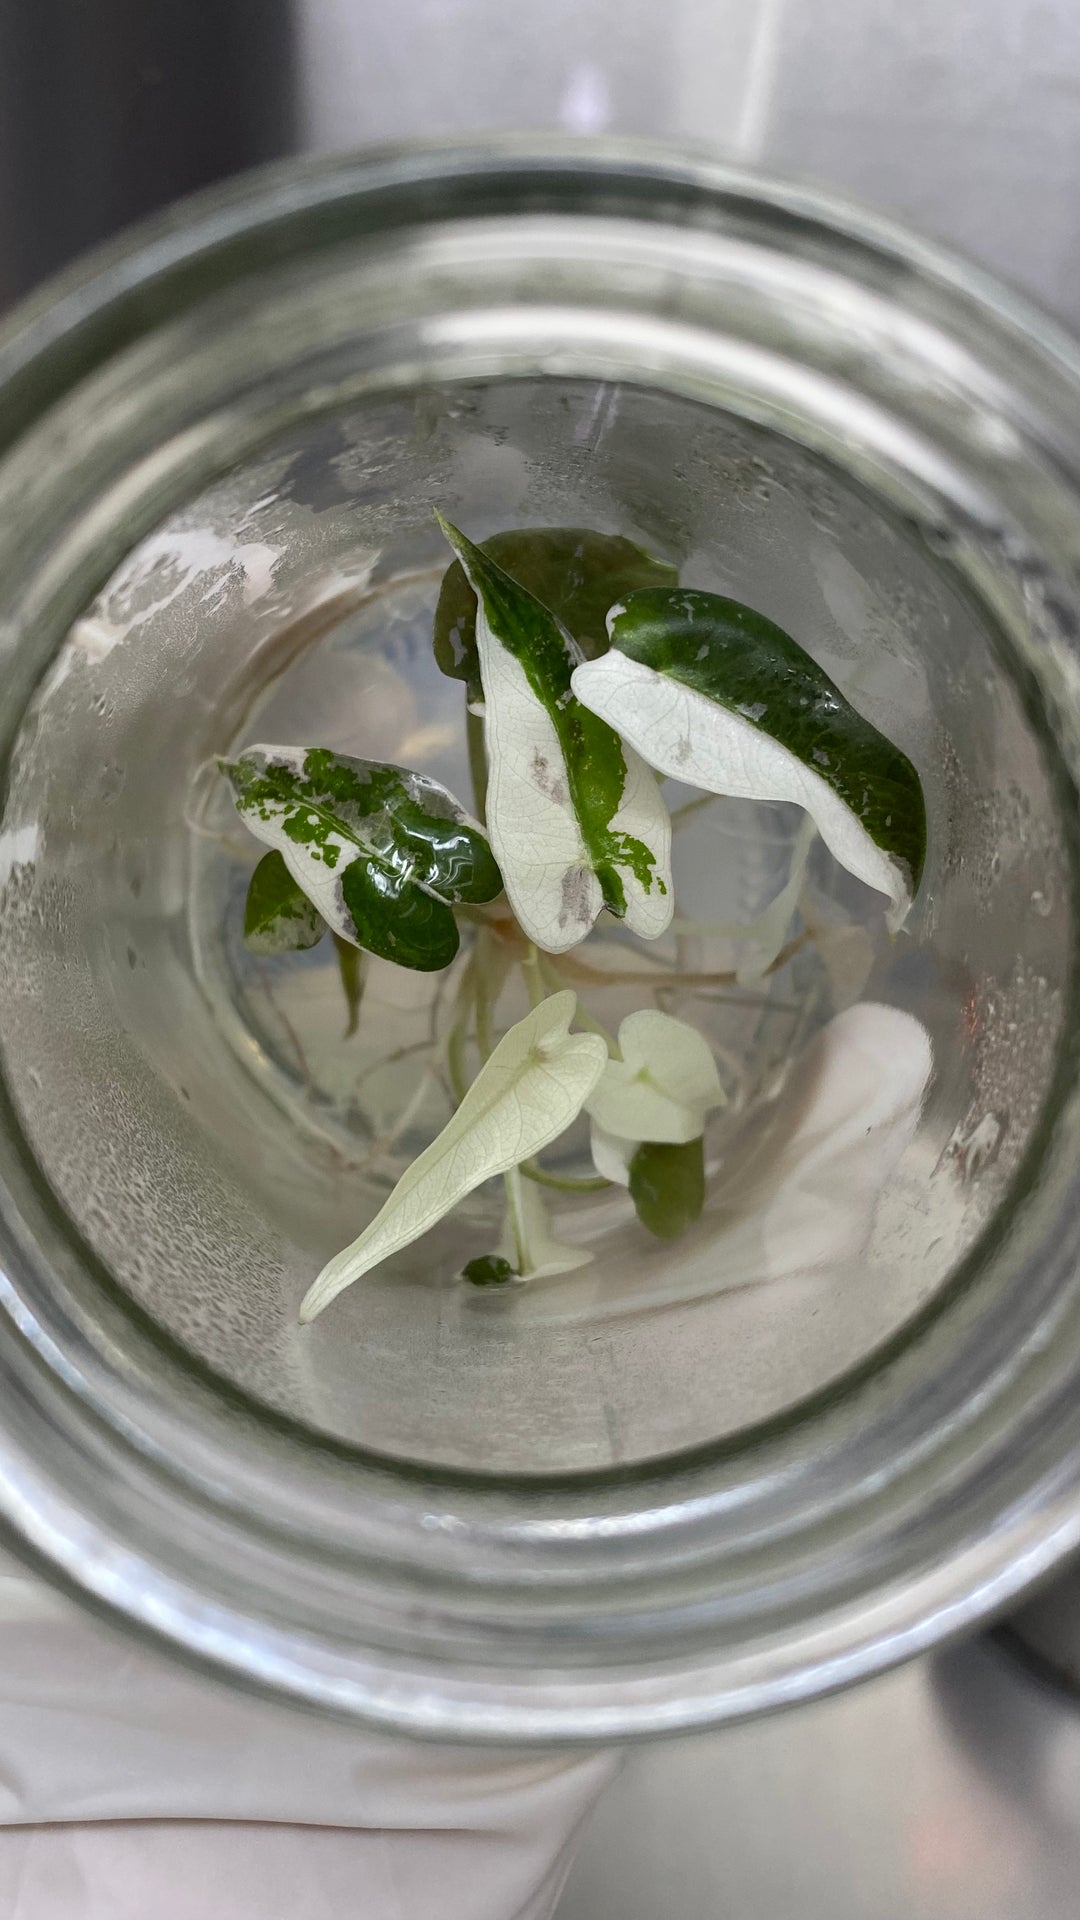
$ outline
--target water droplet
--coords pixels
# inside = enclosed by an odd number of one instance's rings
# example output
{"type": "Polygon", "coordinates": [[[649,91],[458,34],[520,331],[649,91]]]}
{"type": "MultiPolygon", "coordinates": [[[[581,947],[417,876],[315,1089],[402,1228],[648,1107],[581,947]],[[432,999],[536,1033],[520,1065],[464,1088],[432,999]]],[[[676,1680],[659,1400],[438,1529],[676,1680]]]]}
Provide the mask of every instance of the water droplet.
{"type": "Polygon", "coordinates": [[[958,1169],[961,1179],[966,1183],[976,1180],[995,1160],[1007,1131],[1009,1120],[1008,1114],[991,1112],[983,1115],[977,1122],[956,1128],[946,1150],[946,1155],[958,1169]]]}

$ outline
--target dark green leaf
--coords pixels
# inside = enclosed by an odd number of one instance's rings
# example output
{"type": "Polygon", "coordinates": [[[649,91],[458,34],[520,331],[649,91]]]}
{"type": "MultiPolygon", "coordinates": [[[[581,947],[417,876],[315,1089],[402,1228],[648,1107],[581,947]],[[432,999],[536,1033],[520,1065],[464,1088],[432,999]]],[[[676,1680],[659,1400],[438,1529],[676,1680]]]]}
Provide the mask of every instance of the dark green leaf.
{"type": "Polygon", "coordinates": [[[629,1187],[638,1217],[646,1228],[658,1238],[676,1239],[700,1217],[705,1197],[705,1181],[703,1139],[699,1138],[680,1144],[642,1143],[629,1163],[629,1187]]]}
{"type": "Polygon", "coordinates": [[[501,1285],[516,1277],[516,1271],[507,1259],[498,1255],[491,1254],[477,1257],[469,1261],[462,1270],[464,1278],[479,1286],[501,1285]]]}
{"type": "Polygon", "coordinates": [[[574,671],[576,697],[619,731],[657,770],[710,791],[755,798],[793,800],[812,815],[828,847],[849,870],[890,896],[897,925],[919,884],[927,851],[925,806],[919,776],[910,760],[852,706],[819,665],[781,627],[737,601],[703,591],[681,588],[637,591],[608,615],[612,647],[607,655],[574,671]]]}
{"type": "Polygon", "coordinates": [[[347,1008],[347,1023],[344,1034],[345,1039],[353,1037],[357,1031],[366,973],[366,961],[364,953],[355,945],[335,934],[333,938],[338,960],[339,972],[347,1008]]]}
{"type": "Polygon", "coordinates": [[[291,875],[337,935],[386,959],[417,970],[435,970],[452,961],[460,943],[452,906],[491,900],[501,889],[501,876],[485,836],[440,782],[395,766],[349,758],[325,749],[254,746],[233,763],[221,763],[233,786],[238,810],[251,830],[281,854],[291,875]]]}
{"type": "MultiPolygon", "coordinates": [[[[605,618],[608,609],[636,588],[676,584],[677,568],[657,559],[626,538],[578,528],[529,528],[500,532],[480,544],[483,551],[555,615],[577,643],[583,658],[592,659],[608,648],[605,618]]],[[[476,645],[477,598],[459,561],[455,561],[444,576],[434,620],[434,653],[442,673],[465,682],[470,703],[483,701],[476,645]]]]}
{"type": "Polygon", "coordinates": [[[260,860],[251,877],[246,900],[244,924],[244,943],[252,951],[262,956],[312,948],[326,932],[325,922],[292,877],[281,854],[275,851],[267,854],[260,860]]]}

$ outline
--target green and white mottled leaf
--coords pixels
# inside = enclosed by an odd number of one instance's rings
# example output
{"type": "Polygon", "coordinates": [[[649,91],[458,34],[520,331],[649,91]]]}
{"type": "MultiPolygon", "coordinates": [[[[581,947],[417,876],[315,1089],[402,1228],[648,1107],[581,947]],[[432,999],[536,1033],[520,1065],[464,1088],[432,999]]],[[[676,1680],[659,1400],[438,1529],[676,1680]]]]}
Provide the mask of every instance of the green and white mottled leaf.
{"type": "Polygon", "coordinates": [[[326,923],[293,878],[280,852],[269,852],[260,860],[251,876],[245,905],[244,942],[250,951],[264,956],[309,949],[327,932],[326,923]]]}
{"type": "Polygon", "coordinates": [[[342,756],[327,749],[257,745],[246,749],[236,761],[219,763],[232,784],[239,815],[254,834],[281,855],[289,874],[338,937],[404,967],[427,971],[447,966],[458,950],[459,936],[452,909],[456,903],[489,901],[502,890],[501,876],[484,833],[440,782],[396,766],[342,756]]]}
{"type": "MultiPolygon", "coordinates": [[[[677,584],[677,568],[652,556],[625,537],[585,529],[548,527],[510,530],[494,534],[480,544],[481,550],[552,612],[577,644],[582,658],[591,659],[608,649],[605,616],[611,605],[644,586],[677,584]]],[[[477,651],[476,630],[477,597],[459,560],[455,560],[444,575],[434,619],[434,654],[442,673],[465,683],[469,705],[482,705],[484,697],[477,651]]]]}
{"type": "MultiPolygon", "coordinates": [[[[602,1077],[585,1105],[596,1129],[615,1140],[681,1144],[702,1134],[706,1113],[726,1100],[713,1056],[702,1034],[686,1023],[656,1009],[641,1009],[623,1018],[618,1031],[619,1060],[608,1059],[602,1077]]],[[[597,1160],[597,1170],[607,1177],[619,1178],[597,1160]]]]}
{"type": "Polygon", "coordinates": [[[638,754],[623,746],[615,731],[575,700],[570,684],[579,653],[553,614],[461,533],[440,521],[478,596],[477,647],[484,692],[489,779],[487,798],[488,829],[512,908],[526,935],[547,952],[563,952],[585,937],[604,907],[644,938],[657,938],[667,927],[673,908],[669,815],[654,777],[638,754]]]}
{"type": "Polygon", "coordinates": [[[594,1256],[590,1250],[559,1241],[552,1231],[548,1209],[536,1184],[522,1177],[516,1166],[507,1173],[507,1212],[497,1254],[511,1263],[514,1272],[523,1280],[545,1278],[576,1270],[592,1262],[594,1256]]]}
{"type": "Polygon", "coordinates": [[[808,811],[834,857],[857,877],[889,898],[889,927],[901,925],[921,878],[926,848],[925,806],[918,774],[909,760],[850,705],[826,674],[780,627],[740,603],[704,591],[656,588],[636,592],[609,612],[610,651],[576,668],[572,685],[580,701],[615,728],[659,771],[710,792],[753,799],[794,802],[808,811]]]}
{"type": "Polygon", "coordinates": [[[643,1142],[635,1151],[629,1165],[629,1189],[639,1221],[656,1237],[668,1240],[680,1237],[700,1217],[704,1204],[706,1188],[703,1139],[700,1135],[690,1141],[679,1143],[643,1142]]]}
{"type": "Polygon", "coordinates": [[[327,1264],[305,1297],[300,1310],[301,1321],[310,1321],[356,1279],[424,1234],[476,1187],[541,1151],[571,1125],[596,1086],[608,1055],[599,1035],[569,1033],[577,997],[567,989],[543,1001],[502,1037],[446,1127],[410,1166],[374,1220],[355,1241],[327,1264]]]}

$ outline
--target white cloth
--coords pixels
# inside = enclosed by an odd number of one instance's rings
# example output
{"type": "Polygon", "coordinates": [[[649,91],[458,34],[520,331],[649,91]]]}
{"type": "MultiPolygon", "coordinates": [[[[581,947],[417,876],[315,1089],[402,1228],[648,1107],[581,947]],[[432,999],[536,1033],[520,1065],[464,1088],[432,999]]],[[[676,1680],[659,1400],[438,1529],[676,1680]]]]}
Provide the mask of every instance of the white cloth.
{"type": "MultiPolygon", "coordinates": [[[[617,1763],[611,1755],[513,1755],[411,1744],[366,1734],[242,1696],[186,1671],[90,1619],[12,1563],[0,1561],[0,1915],[3,1920],[547,1920],[556,1903],[580,1824],[617,1763]]],[[[723,1228],[726,1278],[823,1281],[868,1243],[878,1200],[912,1137],[931,1068],[929,1039],[917,1021],[894,1009],[862,1004],[838,1016],[809,1048],[786,1086],[779,1119],[747,1143],[730,1181],[739,1193],[723,1228]]]]}
{"type": "Polygon", "coordinates": [[[12,1563],[3,1560],[0,1569],[0,1911],[4,1920],[548,1920],[568,1869],[578,1828],[617,1762],[608,1755],[517,1755],[416,1744],[375,1736],[243,1696],[179,1666],[93,1620],[12,1563]]]}

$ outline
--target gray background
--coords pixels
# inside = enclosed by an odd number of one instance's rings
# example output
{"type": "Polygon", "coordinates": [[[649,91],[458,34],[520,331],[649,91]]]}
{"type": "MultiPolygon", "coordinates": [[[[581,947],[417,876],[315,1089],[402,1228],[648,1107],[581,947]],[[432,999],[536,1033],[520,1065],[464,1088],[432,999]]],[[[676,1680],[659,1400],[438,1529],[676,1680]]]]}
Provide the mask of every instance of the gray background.
{"type": "Polygon", "coordinates": [[[704,142],[730,158],[808,177],[878,203],[1028,287],[1045,304],[1080,325],[1080,7],[1075,0],[687,0],[245,0],[0,0],[0,302],[94,240],[159,203],[243,166],[283,153],[502,128],[607,131],[704,142]]]}
{"type": "Polygon", "coordinates": [[[811,178],[875,202],[1027,286],[1062,315],[1080,324],[1080,11],[1077,0],[732,0],[525,0],[517,7],[486,0],[400,0],[381,8],[365,0],[299,0],[296,21],[301,74],[299,133],[305,144],[321,151],[367,140],[513,127],[608,131],[705,142],[731,159],[811,178]]]}

